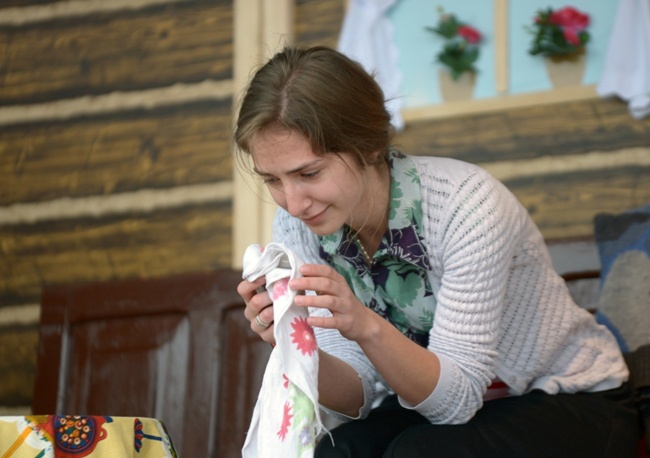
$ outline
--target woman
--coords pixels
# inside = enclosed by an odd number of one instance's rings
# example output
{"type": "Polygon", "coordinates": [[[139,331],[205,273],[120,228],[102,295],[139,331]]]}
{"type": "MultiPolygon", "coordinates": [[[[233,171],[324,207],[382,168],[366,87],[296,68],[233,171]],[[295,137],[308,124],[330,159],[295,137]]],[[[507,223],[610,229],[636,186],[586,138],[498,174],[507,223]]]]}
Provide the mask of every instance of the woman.
{"type": "MultiPolygon", "coordinates": [[[[234,137],[240,150],[251,155],[255,172],[263,179],[279,208],[273,226],[273,238],[295,251],[307,263],[290,287],[318,294],[297,296],[295,304],[310,308],[309,324],[314,327],[319,347],[319,402],[329,412],[346,421],[318,444],[316,456],[374,457],[461,456],[633,456],[637,434],[636,415],[626,383],[628,372],[613,336],[573,303],[562,279],[555,274],[541,234],[517,199],[500,183],[479,167],[453,159],[406,156],[390,148],[391,130],[382,92],[374,80],[356,63],[332,49],[317,47],[305,50],[286,48],[257,71],[244,96],[234,137]]],[[[242,282],[237,290],[246,302],[245,316],[262,339],[273,344],[273,309],[268,295],[255,292],[265,281],[242,282]]]]}

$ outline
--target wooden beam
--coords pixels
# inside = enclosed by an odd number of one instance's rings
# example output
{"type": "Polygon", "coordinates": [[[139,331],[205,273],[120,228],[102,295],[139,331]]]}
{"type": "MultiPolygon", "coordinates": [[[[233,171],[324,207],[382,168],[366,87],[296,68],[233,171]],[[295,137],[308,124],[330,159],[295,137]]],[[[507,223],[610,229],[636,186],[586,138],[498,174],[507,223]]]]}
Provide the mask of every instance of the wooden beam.
{"type": "Polygon", "coordinates": [[[405,153],[423,155],[447,156],[477,163],[549,156],[558,156],[593,151],[604,151],[647,145],[650,137],[650,119],[638,121],[631,118],[625,104],[613,99],[592,99],[583,101],[534,106],[487,113],[419,121],[407,124],[406,129],[395,138],[395,144],[405,153]]]}
{"type": "Polygon", "coordinates": [[[209,270],[222,267],[229,267],[232,254],[232,208],[230,202],[183,207],[146,214],[139,213],[98,218],[81,218],[11,226],[0,226],[1,254],[0,261],[0,306],[39,303],[41,287],[45,285],[64,284],[125,278],[142,278],[163,276],[178,273],[209,270]]]}
{"type": "Polygon", "coordinates": [[[0,371],[3,375],[0,379],[0,406],[7,407],[13,407],[30,406],[36,369],[36,349],[38,345],[38,327],[35,323],[28,326],[17,325],[6,327],[0,327],[0,371]]]}
{"type": "Polygon", "coordinates": [[[0,27],[0,44],[3,56],[3,83],[0,87],[0,105],[35,103],[83,95],[108,93],[114,91],[130,91],[156,87],[164,87],[181,82],[199,82],[208,79],[229,79],[232,75],[232,6],[219,1],[213,0],[204,2],[187,2],[165,5],[157,5],[141,10],[59,20],[18,27],[0,27]]]}
{"type": "Polygon", "coordinates": [[[230,151],[231,105],[229,99],[222,102],[198,103],[159,109],[154,111],[138,110],[106,116],[76,119],[66,122],[48,122],[7,127],[0,130],[0,205],[42,201],[64,197],[77,197],[129,192],[141,189],[159,189],[231,180],[233,167],[230,151]]]}
{"type": "Polygon", "coordinates": [[[598,98],[594,86],[585,86],[557,88],[549,91],[508,95],[493,98],[452,101],[441,104],[409,108],[404,109],[402,113],[406,124],[417,122],[450,117],[477,114],[496,112],[504,110],[542,105],[552,105],[565,102],[594,100],[598,98]]]}
{"type": "Polygon", "coordinates": [[[150,6],[171,3],[177,3],[191,0],[114,0],[108,1],[100,0],[4,0],[0,8],[0,26],[13,25],[23,25],[33,23],[49,21],[62,18],[67,18],[79,16],[88,16],[93,14],[127,10],[141,9],[150,6]]]}
{"type": "Polygon", "coordinates": [[[494,36],[496,84],[496,91],[498,95],[506,95],[509,91],[509,36],[508,32],[509,28],[508,17],[508,0],[494,0],[494,36]]]}
{"type": "MultiPolygon", "coordinates": [[[[234,87],[236,95],[242,93],[256,69],[281,46],[292,43],[294,18],[294,9],[291,0],[273,1],[265,0],[235,0],[234,6],[235,16],[235,68],[234,87]]],[[[267,244],[271,239],[271,227],[275,206],[264,187],[261,187],[258,180],[247,172],[251,164],[245,166],[234,173],[234,209],[233,238],[234,245],[232,263],[233,268],[241,268],[244,250],[252,243],[267,244]]],[[[239,107],[236,103],[233,117],[236,119],[239,107]]],[[[244,157],[244,162],[249,159],[244,157]]]]}
{"type": "Polygon", "coordinates": [[[339,0],[313,0],[309,1],[298,1],[296,7],[296,24],[295,28],[296,44],[302,47],[308,47],[316,45],[323,45],[336,49],[344,17],[347,1],[339,0]]]}
{"type": "Polygon", "coordinates": [[[541,175],[519,179],[505,180],[505,184],[527,209],[538,226],[546,240],[578,238],[594,238],[594,217],[599,213],[618,213],[647,204],[650,200],[650,167],[633,166],[584,172],[541,175]]]}

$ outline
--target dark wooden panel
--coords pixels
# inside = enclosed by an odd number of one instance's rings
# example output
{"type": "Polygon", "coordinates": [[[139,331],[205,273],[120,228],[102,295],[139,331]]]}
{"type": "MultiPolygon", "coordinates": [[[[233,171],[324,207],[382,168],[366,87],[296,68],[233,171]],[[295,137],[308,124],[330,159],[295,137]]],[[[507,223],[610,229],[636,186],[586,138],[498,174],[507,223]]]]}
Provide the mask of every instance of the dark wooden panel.
{"type": "MultiPolygon", "coordinates": [[[[188,354],[191,344],[189,324],[186,317],[180,314],[164,314],[156,310],[156,315],[132,316],[123,318],[99,319],[72,323],[70,327],[70,351],[66,374],[64,397],[56,412],[71,412],[84,415],[143,416],[165,417],[165,426],[176,433],[171,437],[178,442],[175,446],[182,447],[183,420],[186,414],[184,402],[188,388],[184,382],[187,372],[188,354]],[[116,377],[119,373],[127,377],[116,377]]],[[[96,303],[85,303],[87,307],[97,306],[96,303]]],[[[98,298],[97,303],[106,299],[98,298]]],[[[132,299],[127,296],[123,300],[132,299]]]]}
{"type": "Polygon", "coordinates": [[[29,6],[50,4],[64,1],[66,0],[3,0],[0,4],[0,14],[2,14],[2,8],[20,7],[29,6]]]}
{"type": "Polygon", "coordinates": [[[219,79],[230,78],[232,74],[232,1],[211,0],[183,2],[154,6],[140,10],[122,10],[89,16],[69,18],[17,27],[0,27],[0,48],[2,52],[2,84],[0,88],[0,105],[35,102],[93,94],[167,86],[177,82],[198,82],[208,78],[219,79]]]}
{"type": "Polygon", "coordinates": [[[231,266],[231,203],[227,203],[192,206],[146,214],[125,215],[95,219],[64,220],[28,225],[0,227],[1,252],[0,261],[0,305],[38,302],[42,287],[46,285],[128,278],[145,278],[231,266]]]}
{"type": "Polygon", "coordinates": [[[611,99],[594,99],[585,101],[535,106],[489,113],[445,118],[411,123],[394,139],[397,147],[409,154],[453,157],[467,161],[477,163],[555,155],[571,154],[588,151],[620,149],[635,146],[647,146],[650,138],[650,118],[639,121],[631,117],[624,103],[611,99]]]}
{"type": "Polygon", "coordinates": [[[593,218],[599,212],[618,213],[650,203],[650,167],[634,167],[581,172],[556,175],[543,175],[530,178],[504,181],[506,185],[518,198],[527,209],[547,240],[554,239],[593,237],[593,218]]]}
{"type": "Polygon", "coordinates": [[[147,188],[162,188],[232,179],[231,128],[231,106],[229,98],[221,103],[203,103],[149,111],[129,112],[111,116],[30,125],[8,126],[0,130],[0,205],[46,200],[62,197],[73,197],[108,194],[147,188]]]}
{"type": "Polygon", "coordinates": [[[31,325],[16,325],[8,327],[0,327],[0,405],[10,407],[30,406],[31,402],[36,364],[36,351],[38,340],[38,334],[37,323],[31,325]]]}
{"type": "Polygon", "coordinates": [[[222,329],[222,341],[224,345],[222,357],[225,362],[220,369],[220,374],[223,380],[236,382],[222,384],[220,388],[220,408],[228,415],[221,415],[216,426],[216,432],[219,437],[226,438],[221,445],[219,456],[237,458],[241,456],[241,451],[252,417],[252,409],[242,409],[241,405],[253,407],[257,400],[268,358],[271,352],[271,347],[250,330],[250,323],[243,317],[243,310],[233,310],[224,317],[222,329]]]}
{"type": "Polygon", "coordinates": [[[302,0],[297,2],[296,9],[296,44],[302,47],[318,45],[323,45],[336,48],[343,20],[345,8],[345,0],[302,0]]]}
{"type": "Polygon", "coordinates": [[[250,325],[243,315],[244,303],[235,291],[242,273],[228,269],[145,280],[130,280],[48,288],[43,293],[37,375],[34,387],[33,409],[35,413],[69,413],[157,417],[164,422],[181,456],[213,458],[239,457],[271,348],[250,331],[250,325]],[[241,366],[240,354],[247,355],[246,364],[241,366]],[[242,418],[246,422],[230,422],[234,418],[242,418]],[[216,424],[230,427],[215,429],[216,424]]]}

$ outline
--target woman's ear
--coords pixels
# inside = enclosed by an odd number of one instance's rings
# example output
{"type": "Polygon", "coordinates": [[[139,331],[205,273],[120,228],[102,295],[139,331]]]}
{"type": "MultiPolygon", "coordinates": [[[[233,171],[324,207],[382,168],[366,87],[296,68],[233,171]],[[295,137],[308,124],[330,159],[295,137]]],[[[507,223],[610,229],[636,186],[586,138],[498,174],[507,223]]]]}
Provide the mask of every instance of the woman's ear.
{"type": "Polygon", "coordinates": [[[368,165],[373,166],[379,165],[385,162],[385,154],[381,151],[377,151],[379,152],[372,153],[369,157],[368,165]]]}

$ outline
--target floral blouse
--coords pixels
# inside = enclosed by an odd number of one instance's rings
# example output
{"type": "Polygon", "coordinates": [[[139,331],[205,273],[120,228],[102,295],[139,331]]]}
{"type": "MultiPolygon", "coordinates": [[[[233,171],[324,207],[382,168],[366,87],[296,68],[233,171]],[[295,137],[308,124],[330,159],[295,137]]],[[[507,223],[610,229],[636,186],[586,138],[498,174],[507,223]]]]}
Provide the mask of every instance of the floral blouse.
{"type": "Polygon", "coordinates": [[[436,300],[427,276],[430,264],[421,232],[422,222],[421,192],[419,178],[412,160],[399,152],[391,151],[389,155],[389,164],[391,171],[390,200],[388,227],[369,266],[366,262],[354,233],[347,225],[331,235],[319,237],[321,257],[346,279],[347,283],[361,302],[397,327],[402,333],[423,347],[427,347],[429,331],[433,324],[436,305],[436,300]]]}

